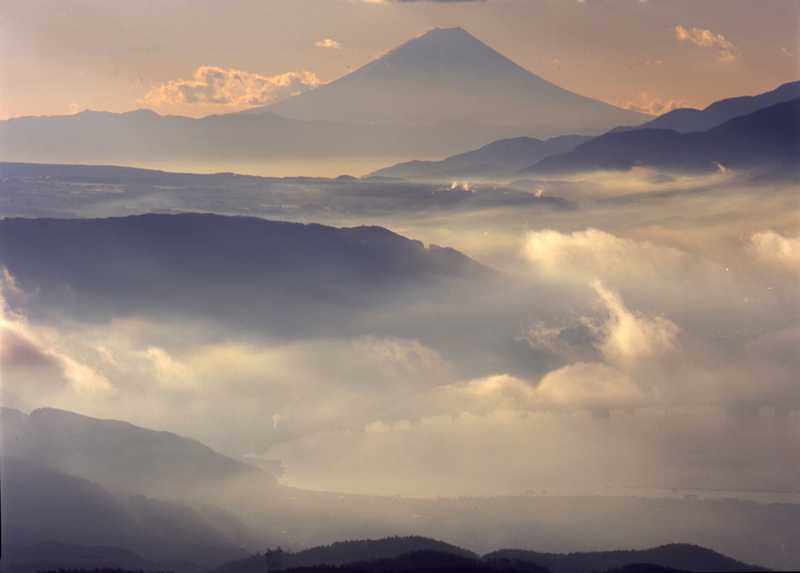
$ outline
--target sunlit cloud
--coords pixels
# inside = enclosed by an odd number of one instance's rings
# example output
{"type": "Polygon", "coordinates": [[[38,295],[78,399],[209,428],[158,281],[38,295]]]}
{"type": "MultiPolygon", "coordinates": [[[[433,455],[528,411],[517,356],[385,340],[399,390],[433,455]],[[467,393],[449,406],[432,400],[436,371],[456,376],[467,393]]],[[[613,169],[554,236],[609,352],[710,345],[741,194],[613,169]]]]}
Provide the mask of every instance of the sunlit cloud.
{"type": "Polygon", "coordinates": [[[687,107],[686,100],[674,99],[665,99],[652,95],[645,91],[641,91],[636,99],[623,101],[618,102],[621,107],[651,115],[661,115],[682,107],[687,107]]]}
{"type": "Polygon", "coordinates": [[[751,253],[759,260],[780,270],[800,274],[800,236],[788,237],[771,230],[754,233],[750,238],[749,245],[751,253]]]}
{"type": "Polygon", "coordinates": [[[673,322],[663,317],[648,317],[632,312],[626,307],[619,294],[605,287],[602,282],[595,280],[591,285],[609,313],[609,321],[603,326],[604,338],[601,344],[602,353],[612,362],[625,364],[638,359],[658,357],[673,350],[679,329],[673,322]]]}
{"type": "MultiPolygon", "coordinates": [[[[22,294],[14,279],[6,269],[2,269],[2,277],[0,281],[0,365],[6,378],[4,388],[13,391],[7,379],[13,371],[23,371],[43,386],[55,382],[71,389],[79,396],[92,396],[111,393],[114,389],[109,379],[96,369],[65,351],[44,332],[39,331],[31,326],[25,316],[12,308],[9,299],[20,298],[22,294]]],[[[36,392],[35,385],[26,384],[24,388],[19,388],[23,392],[36,392]]]]}
{"type": "Polygon", "coordinates": [[[676,38],[680,42],[688,42],[696,46],[704,48],[712,48],[718,50],[718,60],[721,62],[732,62],[737,58],[738,48],[722,34],[715,33],[708,29],[699,28],[695,27],[687,28],[681,25],[676,25],[674,29],[676,38]]]}
{"type": "Polygon", "coordinates": [[[328,49],[341,49],[342,47],[340,42],[331,38],[325,38],[320,40],[316,41],[314,45],[319,48],[328,49]]]}
{"type": "Polygon", "coordinates": [[[264,105],[301,93],[319,86],[321,82],[313,72],[305,70],[270,76],[236,69],[210,66],[200,66],[195,70],[192,79],[179,79],[166,82],[151,89],[139,102],[144,105],[158,106],[180,104],[207,104],[238,107],[264,105]]]}

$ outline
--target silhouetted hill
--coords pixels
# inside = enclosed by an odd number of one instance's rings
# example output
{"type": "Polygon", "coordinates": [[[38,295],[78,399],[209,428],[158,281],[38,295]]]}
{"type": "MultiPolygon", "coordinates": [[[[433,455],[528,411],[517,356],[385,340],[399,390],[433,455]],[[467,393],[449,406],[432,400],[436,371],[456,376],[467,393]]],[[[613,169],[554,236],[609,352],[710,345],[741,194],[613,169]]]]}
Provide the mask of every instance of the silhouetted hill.
{"type": "MultiPolygon", "coordinates": [[[[47,572],[43,571],[40,573],[145,573],[141,570],[135,571],[111,567],[100,567],[92,569],[70,568],[60,568],[47,572]]],[[[150,573],[169,573],[166,571],[152,571],[151,569],[150,573]]]]}
{"type": "Polygon", "coordinates": [[[341,329],[342,325],[324,319],[340,317],[355,320],[357,312],[376,304],[391,302],[403,289],[431,287],[449,281],[488,275],[488,270],[455,250],[422,244],[378,227],[341,228],[270,221],[253,218],[196,214],[150,215],[103,219],[0,219],[0,262],[15,276],[23,290],[37,291],[37,305],[87,319],[129,314],[171,316],[182,313],[217,319],[241,326],[270,327],[284,334],[341,329]]]}
{"type": "Polygon", "coordinates": [[[758,168],[779,171],[793,171],[797,169],[797,158],[800,154],[800,98],[788,102],[778,104],[729,121],[709,131],[684,134],[669,130],[649,129],[609,133],[591,140],[566,153],[547,157],[523,172],[537,174],[565,173],[598,170],[620,170],[640,166],[679,171],[706,171],[718,169],[720,165],[729,168],[743,169],[758,168]]]}
{"type": "Polygon", "coordinates": [[[617,568],[607,570],[603,573],[680,573],[680,570],[672,568],[651,564],[639,563],[637,564],[632,564],[617,568]]]}
{"type": "Polygon", "coordinates": [[[711,550],[694,545],[684,544],[671,544],[650,549],[638,550],[591,552],[572,553],[566,554],[543,553],[521,550],[501,550],[485,555],[484,559],[502,558],[530,562],[547,568],[553,573],[589,573],[630,566],[644,567],[644,564],[686,571],[709,572],[766,571],[760,567],[740,562],[711,550]]]}
{"type": "Polygon", "coordinates": [[[4,407],[0,412],[0,432],[3,455],[17,457],[39,465],[96,482],[108,487],[134,493],[185,494],[194,489],[219,487],[238,479],[259,477],[267,482],[273,481],[272,477],[255,468],[217,453],[199,442],[167,432],[152,431],[122,421],[97,419],[62,410],[47,408],[35,410],[29,415],[4,407]]]}
{"type": "Polygon", "coordinates": [[[150,560],[211,564],[227,561],[242,555],[243,551],[234,539],[221,530],[222,520],[208,521],[198,513],[186,506],[143,497],[114,494],[92,482],[47,469],[15,458],[2,457],[2,510],[4,546],[32,546],[52,542],[69,545],[116,547],[130,550],[150,560]]]}
{"type": "MultiPolygon", "coordinates": [[[[337,542],[329,545],[310,548],[297,552],[286,552],[272,553],[270,559],[274,567],[277,563],[283,569],[306,567],[310,568],[322,565],[334,566],[385,559],[391,559],[415,552],[432,552],[438,555],[450,555],[465,559],[476,559],[477,555],[467,550],[441,541],[417,536],[393,537],[375,540],[358,540],[337,542]]],[[[268,558],[266,554],[259,554],[239,561],[228,563],[216,569],[214,573],[262,573],[268,558]]]]}
{"type": "Polygon", "coordinates": [[[412,161],[398,164],[374,172],[372,176],[398,177],[409,179],[426,179],[431,180],[469,178],[488,178],[508,176],[545,157],[570,151],[591,138],[587,136],[570,135],[543,140],[526,137],[498,140],[476,150],[452,156],[440,161],[412,161]]]}
{"type": "Polygon", "coordinates": [[[792,100],[800,97],[800,81],[786,83],[773,90],[754,96],[743,96],[724,99],[713,103],[702,110],[687,108],[679,108],[664,114],[633,129],[667,129],[684,133],[709,130],[737,117],[750,114],[767,107],[792,100]]]}
{"type": "Polygon", "coordinates": [[[465,572],[488,573],[505,572],[528,573],[547,573],[547,570],[534,564],[501,559],[489,561],[481,560],[477,558],[457,555],[451,553],[426,550],[409,553],[392,558],[380,559],[337,566],[331,565],[320,565],[316,566],[291,568],[287,570],[296,573],[309,573],[313,572],[322,573],[330,572],[349,573],[454,573],[465,572]]]}

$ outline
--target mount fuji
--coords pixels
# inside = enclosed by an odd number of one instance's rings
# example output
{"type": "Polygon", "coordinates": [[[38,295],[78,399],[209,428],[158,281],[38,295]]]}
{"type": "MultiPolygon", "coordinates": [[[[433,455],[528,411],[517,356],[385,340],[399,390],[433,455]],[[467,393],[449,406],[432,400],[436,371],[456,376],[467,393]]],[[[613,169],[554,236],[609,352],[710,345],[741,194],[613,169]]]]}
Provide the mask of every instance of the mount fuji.
{"type": "Polygon", "coordinates": [[[461,28],[436,28],[406,43],[352,73],[319,88],[264,107],[196,119],[177,116],[163,116],[149,110],[118,113],[86,111],[67,116],[23,117],[0,121],[0,161],[110,163],[145,166],[148,162],[179,161],[195,164],[227,162],[235,171],[235,162],[256,162],[269,174],[269,162],[284,159],[345,158],[401,158],[449,155],[485,144],[495,139],[521,136],[538,137],[580,133],[594,134],[617,126],[639,124],[648,117],[569,92],[525,70],[461,28]]]}
{"type": "Polygon", "coordinates": [[[594,132],[606,130],[629,121],[640,124],[646,116],[567,91],[521,67],[461,28],[434,28],[346,76],[312,91],[275,103],[265,108],[286,118],[310,121],[340,121],[351,123],[417,125],[475,125],[489,130],[515,128],[522,135],[549,136],[577,132],[594,132]]]}

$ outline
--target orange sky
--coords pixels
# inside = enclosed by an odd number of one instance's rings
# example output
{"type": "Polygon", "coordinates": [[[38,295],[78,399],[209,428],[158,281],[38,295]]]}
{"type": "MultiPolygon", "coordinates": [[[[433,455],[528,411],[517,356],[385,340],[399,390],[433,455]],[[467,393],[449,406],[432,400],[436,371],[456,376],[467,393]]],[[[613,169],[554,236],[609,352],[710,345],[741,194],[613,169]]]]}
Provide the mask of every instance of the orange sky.
{"type": "Polygon", "coordinates": [[[246,108],[254,92],[262,103],[320,81],[329,82],[433,26],[462,26],[524,67],[568,89],[622,106],[634,106],[657,113],[678,105],[703,106],[719,98],[764,91],[800,76],[798,60],[800,0],[490,0],[473,2],[344,0],[6,0],[0,7],[0,117],[72,113],[86,108],[118,112],[147,106],[162,112],[197,116],[246,108]],[[226,82],[226,97],[214,103],[180,101],[173,88],[182,81],[207,81],[207,75],[196,76],[200,68],[221,70],[226,82]]]}

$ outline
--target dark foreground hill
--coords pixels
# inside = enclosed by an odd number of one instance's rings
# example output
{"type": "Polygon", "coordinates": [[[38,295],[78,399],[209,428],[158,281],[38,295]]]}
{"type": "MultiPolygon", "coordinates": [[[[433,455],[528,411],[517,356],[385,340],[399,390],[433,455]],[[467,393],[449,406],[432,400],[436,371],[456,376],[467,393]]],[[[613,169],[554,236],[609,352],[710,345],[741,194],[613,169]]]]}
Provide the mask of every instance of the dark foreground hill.
{"type": "Polygon", "coordinates": [[[385,539],[342,542],[298,552],[271,551],[221,566],[212,573],[261,573],[268,564],[273,569],[296,571],[384,572],[439,571],[520,571],[562,573],[587,573],[617,569],[627,573],[668,571],[721,572],[762,571],[766,569],[740,562],[708,549],[690,544],[673,544],[642,550],[593,552],[562,554],[517,550],[499,550],[481,557],[458,547],[423,537],[394,537],[385,539]]]}
{"type": "Polygon", "coordinates": [[[7,268],[25,292],[36,292],[39,307],[86,319],[135,314],[164,317],[189,315],[219,320],[240,327],[269,328],[282,334],[311,333],[331,328],[342,329],[342,320],[355,320],[359,312],[395,301],[400,293],[488,275],[489,270],[453,249],[424,245],[380,227],[341,228],[204,214],[148,215],[102,219],[0,219],[0,264],[7,268]]]}
{"type": "Polygon", "coordinates": [[[546,569],[531,563],[501,559],[485,560],[434,551],[418,551],[387,559],[382,559],[339,566],[323,565],[308,567],[292,568],[287,570],[296,573],[447,573],[458,573],[463,572],[486,573],[508,572],[521,573],[549,573],[546,569]]]}
{"type": "Polygon", "coordinates": [[[375,540],[358,540],[337,542],[329,545],[315,547],[296,552],[274,551],[252,556],[245,559],[223,565],[213,573],[262,573],[267,562],[274,568],[278,567],[285,569],[318,567],[323,565],[332,567],[361,562],[395,559],[411,553],[427,553],[443,556],[452,556],[458,559],[472,560],[477,559],[477,555],[467,550],[438,540],[418,536],[394,537],[375,540]]]}
{"type": "Polygon", "coordinates": [[[586,142],[570,152],[545,158],[523,172],[531,174],[573,173],[599,170],[624,170],[636,167],[645,167],[674,171],[712,171],[722,168],[772,170],[776,172],[797,171],[797,159],[800,155],[800,98],[760,110],[754,113],[736,118],[708,131],[684,134],[664,129],[647,129],[609,133],[586,142]]]}
{"type": "Polygon", "coordinates": [[[486,555],[484,559],[502,559],[515,560],[533,563],[547,568],[553,573],[589,573],[646,564],[672,569],[699,572],[710,572],[765,571],[765,569],[738,561],[716,552],[699,546],[687,544],[671,544],[649,549],[637,550],[569,553],[569,554],[544,553],[520,550],[501,550],[486,555]]]}

